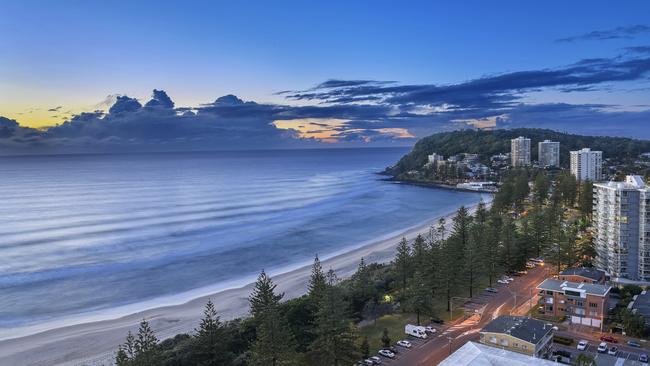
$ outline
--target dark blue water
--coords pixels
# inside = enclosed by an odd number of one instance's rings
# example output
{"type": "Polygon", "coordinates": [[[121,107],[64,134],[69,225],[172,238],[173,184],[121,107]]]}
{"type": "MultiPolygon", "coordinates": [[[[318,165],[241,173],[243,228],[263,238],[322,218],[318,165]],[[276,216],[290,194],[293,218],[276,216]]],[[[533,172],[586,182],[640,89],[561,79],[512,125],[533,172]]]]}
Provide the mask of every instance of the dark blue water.
{"type": "Polygon", "coordinates": [[[376,173],[397,160],[406,149],[347,149],[214,153],[68,156],[0,158],[0,330],[45,322],[76,314],[99,311],[173,295],[254,275],[263,268],[270,270],[309,260],[317,253],[323,256],[421,223],[427,219],[479,201],[477,194],[430,189],[384,182],[376,173]]]}

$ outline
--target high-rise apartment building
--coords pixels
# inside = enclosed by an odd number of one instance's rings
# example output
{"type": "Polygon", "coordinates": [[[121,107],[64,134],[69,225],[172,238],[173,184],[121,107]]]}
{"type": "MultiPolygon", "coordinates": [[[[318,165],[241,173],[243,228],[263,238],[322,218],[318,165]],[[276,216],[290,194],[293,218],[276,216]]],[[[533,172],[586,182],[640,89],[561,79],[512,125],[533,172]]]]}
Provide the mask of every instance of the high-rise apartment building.
{"type": "Polygon", "coordinates": [[[511,165],[515,167],[524,166],[530,165],[530,147],[531,147],[529,138],[521,137],[511,139],[511,165]]]}
{"type": "Polygon", "coordinates": [[[584,148],[577,151],[570,151],[570,167],[571,173],[575,176],[578,181],[583,181],[588,180],[596,182],[597,181],[602,180],[602,151],[592,151],[588,148],[584,148]]]}
{"type": "Polygon", "coordinates": [[[545,167],[559,167],[560,163],[560,143],[547,140],[538,143],[538,161],[540,166],[545,167]]]}
{"type": "Polygon", "coordinates": [[[627,176],[625,182],[607,182],[594,184],[594,198],[593,215],[594,239],[597,255],[595,262],[596,268],[604,271],[612,277],[638,281],[650,281],[650,186],[646,186],[641,176],[627,176]]]}

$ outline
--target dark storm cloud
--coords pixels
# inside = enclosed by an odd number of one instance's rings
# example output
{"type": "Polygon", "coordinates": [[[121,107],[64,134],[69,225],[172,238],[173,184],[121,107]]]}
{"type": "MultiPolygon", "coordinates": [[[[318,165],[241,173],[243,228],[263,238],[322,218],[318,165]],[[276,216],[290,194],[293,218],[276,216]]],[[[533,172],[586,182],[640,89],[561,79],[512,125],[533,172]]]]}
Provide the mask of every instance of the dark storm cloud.
{"type": "Polygon", "coordinates": [[[557,39],[556,42],[567,42],[598,40],[597,41],[616,39],[632,39],[641,34],[646,33],[650,33],[650,26],[644,25],[634,25],[625,27],[622,26],[607,30],[596,30],[584,34],[563,38],[557,39]]]}

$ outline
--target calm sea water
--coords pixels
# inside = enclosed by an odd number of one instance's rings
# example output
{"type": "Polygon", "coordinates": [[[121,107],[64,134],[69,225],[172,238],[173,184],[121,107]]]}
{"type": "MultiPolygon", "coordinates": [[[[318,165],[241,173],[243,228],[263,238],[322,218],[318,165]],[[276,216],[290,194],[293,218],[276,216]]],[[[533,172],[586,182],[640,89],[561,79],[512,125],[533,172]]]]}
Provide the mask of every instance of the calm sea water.
{"type": "Polygon", "coordinates": [[[348,150],[271,151],[259,152],[68,156],[0,158],[0,330],[35,324],[77,314],[100,311],[181,293],[254,275],[263,268],[270,270],[310,260],[317,253],[323,256],[420,223],[430,218],[479,201],[480,195],[386,183],[376,173],[397,160],[406,149],[355,149],[348,150]]]}

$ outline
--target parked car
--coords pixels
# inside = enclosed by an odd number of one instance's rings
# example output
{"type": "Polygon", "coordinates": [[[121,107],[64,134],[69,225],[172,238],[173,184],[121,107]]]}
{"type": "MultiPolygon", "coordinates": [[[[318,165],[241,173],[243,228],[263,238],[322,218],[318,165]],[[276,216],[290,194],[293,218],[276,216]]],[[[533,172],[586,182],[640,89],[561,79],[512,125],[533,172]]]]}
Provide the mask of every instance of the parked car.
{"type": "Polygon", "coordinates": [[[484,290],[491,293],[498,293],[498,290],[494,288],[490,287],[489,287],[484,290]]]}
{"type": "Polygon", "coordinates": [[[505,280],[500,279],[496,281],[498,282],[496,283],[503,284],[507,284],[505,285],[509,284],[509,282],[505,280]]]}
{"type": "Polygon", "coordinates": [[[577,349],[581,351],[582,351],[586,350],[588,346],[588,342],[586,340],[582,340],[578,342],[577,349]]]}
{"type": "Polygon", "coordinates": [[[433,323],[438,324],[442,324],[445,322],[441,319],[436,317],[433,317],[429,320],[433,323]]]}
{"type": "Polygon", "coordinates": [[[631,340],[627,342],[627,345],[633,347],[640,348],[641,346],[639,342],[632,340],[631,340]]]}
{"type": "Polygon", "coordinates": [[[618,351],[618,348],[615,346],[614,346],[610,348],[608,352],[609,355],[616,356],[618,351]]]}
{"type": "Polygon", "coordinates": [[[402,347],[409,348],[412,346],[410,342],[406,340],[401,340],[396,343],[396,344],[402,347]]]}
{"type": "Polygon", "coordinates": [[[378,351],[378,354],[384,357],[390,358],[394,358],[395,356],[395,354],[391,351],[387,349],[382,349],[378,351]]]}
{"type": "Polygon", "coordinates": [[[603,342],[601,342],[598,347],[597,350],[599,353],[604,353],[606,352],[608,347],[607,348],[607,343],[603,342]]]}
{"type": "Polygon", "coordinates": [[[363,361],[363,364],[369,366],[373,366],[375,364],[371,359],[367,359],[363,361]]]}
{"type": "Polygon", "coordinates": [[[600,340],[606,342],[613,343],[617,343],[618,341],[613,337],[609,335],[604,335],[600,337],[600,340]]]}
{"type": "Polygon", "coordinates": [[[431,333],[432,334],[437,332],[438,331],[434,328],[430,326],[426,326],[425,328],[425,332],[427,333],[431,333]]]}
{"type": "Polygon", "coordinates": [[[639,357],[639,361],[644,363],[648,363],[649,359],[647,354],[645,353],[641,353],[639,357]]]}
{"type": "Polygon", "coordinates": [[[381,364],[382,362],[381,358],[380,358],[377,356],[370,356],[372,357],[368,358],[374,362],[374,364],[378,365],[376,364],[381,364]]]}
{"type": "Polygon", "coordinates": [[[506,282],[510,282],[514,281],[514,278],[506,276],[504,276],[503,275],[502,280],[508,281],[506,282]]]}
{"type": "Polygon", "coordinates": [[[389,346],[391,347],[386,348],[390,351],[395,354],[395,355],[399,353],[398,348],[394,346],[389,346]]]}
{"type": "Polygon", "coordinates": [[[515,272],[519,275],[524,275],[528,274],[528,271],[526,270],[523,270],[515,272]]]}

